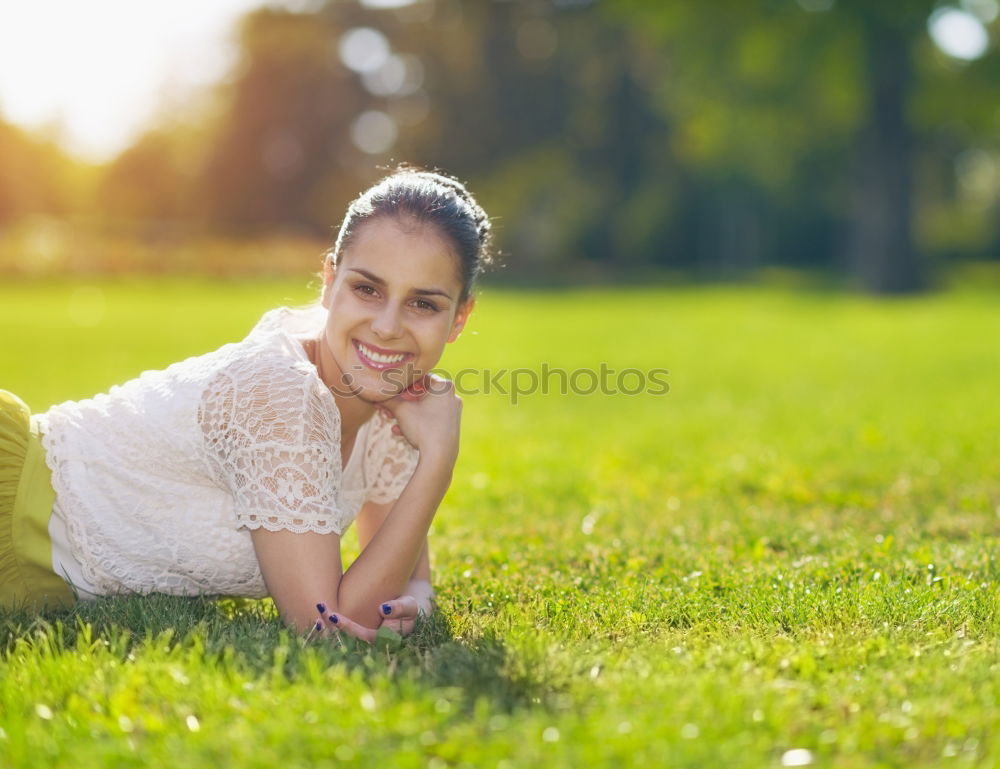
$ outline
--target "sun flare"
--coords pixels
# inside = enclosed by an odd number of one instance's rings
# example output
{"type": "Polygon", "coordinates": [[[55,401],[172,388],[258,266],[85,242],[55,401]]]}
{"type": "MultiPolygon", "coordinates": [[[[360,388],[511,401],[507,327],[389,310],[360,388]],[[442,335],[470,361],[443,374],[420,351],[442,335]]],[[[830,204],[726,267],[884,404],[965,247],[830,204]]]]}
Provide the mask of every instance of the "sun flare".
{"type": "Polygon", "coordinates": [[[237,17],[260,4],[257,0],[213,0],[210,4],[193,0],[176,0],[170,3],[138,3],[127,0],[94,0],[84,3],[67,0],[35,0],[30,3],[0,4],[0,118],[33,128],[45,127],[75,153],[92,160],[104,160],[123,148],[159,112],[222,75],[232,58],[230,36],[237,17]]]}

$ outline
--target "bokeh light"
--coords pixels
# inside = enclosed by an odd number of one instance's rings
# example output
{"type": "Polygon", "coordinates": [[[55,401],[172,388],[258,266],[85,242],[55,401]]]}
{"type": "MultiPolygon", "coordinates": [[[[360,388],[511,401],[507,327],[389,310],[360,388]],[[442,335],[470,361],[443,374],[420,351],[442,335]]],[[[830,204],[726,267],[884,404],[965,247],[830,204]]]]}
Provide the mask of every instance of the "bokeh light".
{"type": "Polygon", "coordinates": [[[398,127],[391,116],[382,111],[376,110],[369,110],[360,114],[352,123],[350,132],[352,141],[357,148],[368,154],[384,154],[392,147],[398,137],[398,127]]]}
{"type": "Polygon", "coordinates": [[[965,10],[951,6],[945,6],[935,11],[928,20],[928,29],[932,39],[939,49],[948,55],[959,60],[972,61],[983,56],[989,46],[989,35],[980,18],[965,10]]]}
{"type": "Polygon", "coordinates": [[[386,97],[396,97],[409,95],[417,91],[422,86],[424,74],[423,66],[418,58],[408,55],[391,54],[385,60],[382,65],[377,69],[363,73],[362,80],[367,90],[374,95],[386,97]]]}
{"type": "Polygon", "coordinates": [[[375,29],[367,27],[358,27],[347,31],[342,37],[339,44],[339,53],[342,63],[348,68],[359,73],[369,73],[377,71],[385,65],[391,54],[391,50],[388,39],[382,33],[375,29]]]}

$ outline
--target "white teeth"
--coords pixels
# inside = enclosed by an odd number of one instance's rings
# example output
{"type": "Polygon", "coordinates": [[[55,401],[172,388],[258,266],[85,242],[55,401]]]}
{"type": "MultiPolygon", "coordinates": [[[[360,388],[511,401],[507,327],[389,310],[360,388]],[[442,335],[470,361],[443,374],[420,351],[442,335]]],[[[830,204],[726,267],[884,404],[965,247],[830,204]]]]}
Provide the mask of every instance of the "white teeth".
{"type": "Polygon", "coordinates": [[[406,356],[406,354],[386,355],[381,354],[374,351],[362,344],[358,343],[359,350],[368,358],[374,362],[382,364],[391,364],[401,362],[406,356]]]}

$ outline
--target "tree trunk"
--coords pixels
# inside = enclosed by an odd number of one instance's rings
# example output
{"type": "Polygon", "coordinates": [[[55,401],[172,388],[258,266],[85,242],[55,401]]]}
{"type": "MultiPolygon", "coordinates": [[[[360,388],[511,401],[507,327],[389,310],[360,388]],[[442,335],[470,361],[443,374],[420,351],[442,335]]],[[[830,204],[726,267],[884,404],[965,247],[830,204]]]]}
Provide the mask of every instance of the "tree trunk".
{"type": "Polygon", "coordinates": [[[906,113],[906,105],[912,74],[909,39],[904,29],[891,27],[874,15],[864,19],[865,47],[868,63],[869,102],[858,145],[858,167],[849,249],[850,268],[855,281],[866,290],[881,294],[917,292],[926,286],[922,265],[914,247],[912,232],[912,139],[906,113]]]}

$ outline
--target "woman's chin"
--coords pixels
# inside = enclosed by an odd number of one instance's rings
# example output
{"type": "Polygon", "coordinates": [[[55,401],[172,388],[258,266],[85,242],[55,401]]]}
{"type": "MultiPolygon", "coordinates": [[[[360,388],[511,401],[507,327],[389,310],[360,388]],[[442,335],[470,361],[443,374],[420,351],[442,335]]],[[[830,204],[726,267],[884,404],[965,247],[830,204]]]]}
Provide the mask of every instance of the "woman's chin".
{"type": "Polygon", "coordinates": [[[387,394],[383,391],[374,392],[373,393],[366,390],[356,394],[358,398],[372,405],[379,405],[396,397],[396,394],[387,394]]]}
{"type": "Polygon", "coordinates": [[[354,395],[360,399],[373,404],[379,404],[389,400],[399,395],[403,388],[400,384],[393,382],[378,381],[374,382],[355,382],[355,388],[354,395]]]}

